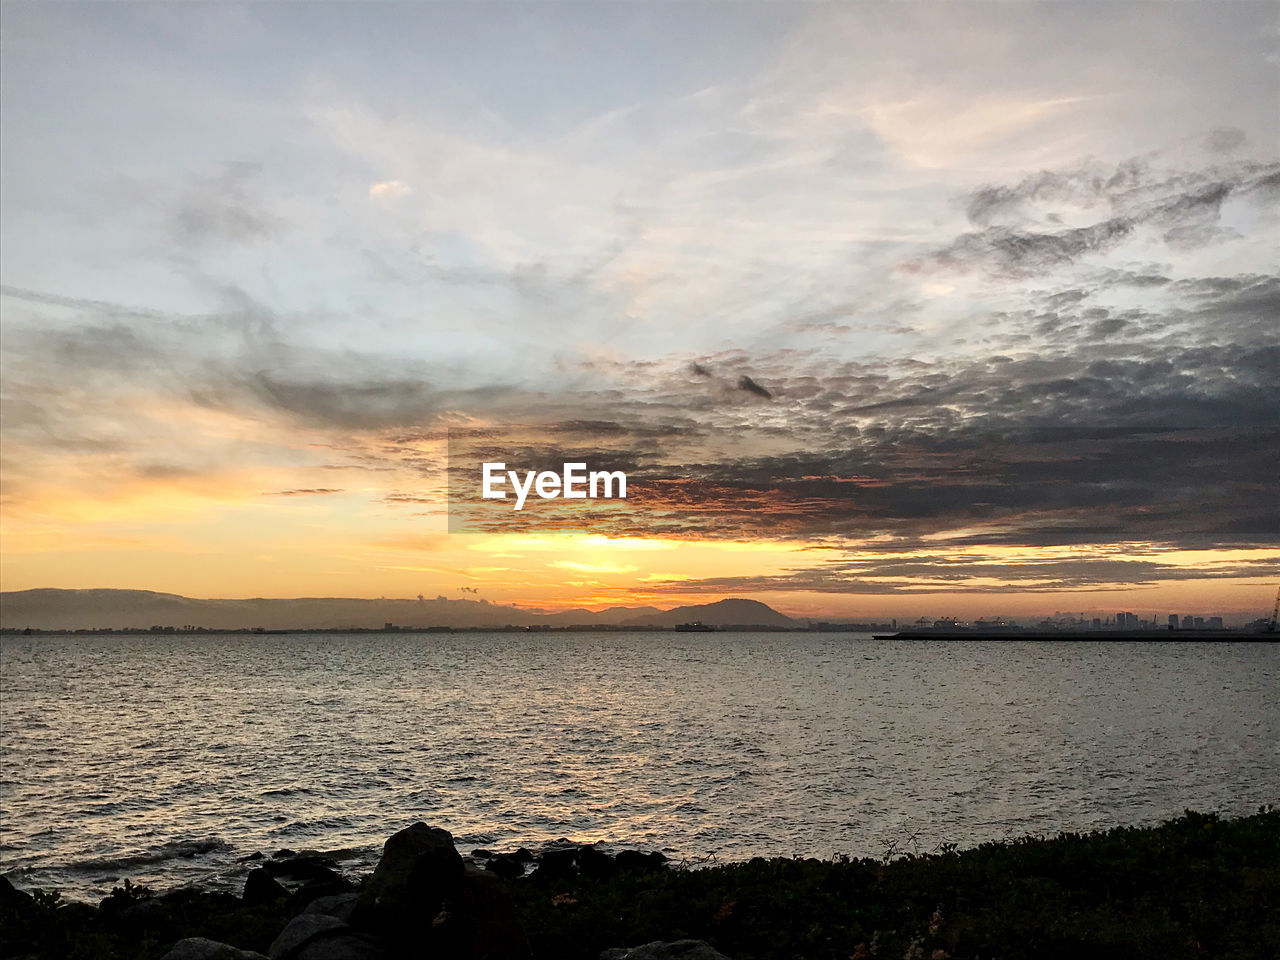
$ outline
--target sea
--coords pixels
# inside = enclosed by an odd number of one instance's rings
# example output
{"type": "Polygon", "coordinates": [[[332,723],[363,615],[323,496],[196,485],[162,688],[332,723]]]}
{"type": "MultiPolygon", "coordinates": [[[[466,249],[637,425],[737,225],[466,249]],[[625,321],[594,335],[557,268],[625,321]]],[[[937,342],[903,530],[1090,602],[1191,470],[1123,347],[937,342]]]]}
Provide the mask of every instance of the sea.
{"type": "Polygon", "coordinates": [[[372,869],[387,836],[417,820],[451,831],[460,850],[532,848],[560,838],[663,853],[691,866],[766,857],[889,857],[1022,837],[1157,823],[1191,810],[1237,816],[1280,801],[1280,644],[1216,643],[877,640],[863,633],[544,633],[10,636],[0,638],[0,871],[21,889],[60,890],[66,899],[96,900],[127,879],[162,891],[188,884],[238,891],[256,853],[313,850],[332,855],[352,875],[372,869]]]}

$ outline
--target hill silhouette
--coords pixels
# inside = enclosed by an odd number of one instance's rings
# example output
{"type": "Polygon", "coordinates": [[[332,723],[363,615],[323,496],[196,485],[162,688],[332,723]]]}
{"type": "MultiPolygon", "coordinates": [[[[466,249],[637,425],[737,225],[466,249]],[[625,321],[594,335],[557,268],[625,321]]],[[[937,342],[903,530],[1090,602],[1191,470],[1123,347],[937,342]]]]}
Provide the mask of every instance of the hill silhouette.
{"type": "Polygon", "coordinates": [[[0,626],[11,629],[27,628],[53,630],[149,628],[153,626],[198,627],[209,629],[378,629],[388,622],[403,628],[451,627],[460,628],[603,626],[668,627],[695,620],[711,625],[798,627],[803,625],[754,600],[728,599],[709,604],[677,607],[664,611],[652,606],[616,607],[594,612],[584,609],[550,612],[476,600],[439,597],[433,599],[293,598],[200,599],[145,590],[44,588],[0,593],[0,626]]]}

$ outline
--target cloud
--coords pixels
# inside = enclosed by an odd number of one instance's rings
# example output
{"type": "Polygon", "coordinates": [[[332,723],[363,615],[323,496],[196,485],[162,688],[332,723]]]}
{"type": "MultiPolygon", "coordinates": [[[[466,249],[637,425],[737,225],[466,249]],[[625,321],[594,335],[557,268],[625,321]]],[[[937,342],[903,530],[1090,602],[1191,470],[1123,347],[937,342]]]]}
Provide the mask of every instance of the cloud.
{"type": "Polygon", "coordinates": [[[919,553],[913,556],[884,559],[840,560],[770,576],[746,576],[664,580],[651,584],[655,589],[671,593],[721,593],[732,594],[793,591],[839,594],[893,595],[929,594],[1059,592],[1119,590],[1159,583],[1268,578],[1280,562],[1280,555],[1209,562],[1194,566],[1159,561],[1096,557],[1072,559],[997,558],[993,556],[919,553]]]}
{"type": "Polygon", "coordinates": [[[1017,276],[1041,273],[1048,268],[1074,261],[1087,253],[1105,250],[1115,245],[1135,228],[1131,219],[1117,217],[1092,225],[1051,233],[1035,233],[994,226],[979,233],[966,234],[933,255],[933,262],[940,267],[963,269],[978,265],[996,272],[1017,276]]]}
{"type": "Polygon", "coordinates": [[[413,192],[408,185],[398,180],[376,182],[370,186],[368,193],[371,200],[389,200],[406,196],[413,192]]]}
{"type": "Polygon", "coordinates": [[[1227,153],[1238,149],[1247,142],[1247,135],[1237,127],[1219,127],[1210,131],[1205,138],[1205,145],[1211,151],[1217,153],[1227,153]]]}
{"type": "Polygon", "coordinates": [[[759,384],[747,375],[742,375],[738,381],[738,389],[766,399],[772,399],[773,395],[769,390],[759,384]]]}
{"type": "Polygon", "coordinates": [[[330,495],[345,492],[341,489],[331,488],[302,488],[270,492],[264,492],[262,496],[277,496],[288,497],[305,496],[330,495]]]}
{"type": "Polygon", "coordinates": [[[169,226],[174,239],[184,244],[198,246],[214,243],[254,244],[275,238],[284,225],[280,218],[268,210],[266,204],[256,193],[254,180],[260,169],[257,165],[246,163],[228,163],[221,174],[207,179],[192,179],[179,193],[170,215],[169,226]]]}
{"type": "Polygon", "coordinates": [[[633,565],[610,563],[586,563],[564,560],[558,560],[547,564],[551,568],[571,570],[584,573],[605,574],[623,574],[635,572],[640,568],[633,565]]]}
{"type": "Polygon", "coordinates": [[[983,229],[962,234],[924,258],[908,263],[908,269],[984,270],[1001,276],[1029,277],[1117,247],[1145,226],[1157,229],[1166,244],[1200,246],[1217,238],[1224,203],[1233,196],[1251,204],[1265,205],[1271,199],[1280,170],[1280,163],[1248,161],[1196,170],[1162,169],[1139,157],[1110,167],[1097,163],[1055,171],[1042,171],[1011,185],[987,185],[972,192],[960,200],[969,222],[983,229]],[[1065,216],[1092,216],[1092,223],[1055,229],[1065,216]]]}
{"type": "MultiPolygon", "coordinates": [[[[813,271],[795,297],[754,300],[748,292],[723,312],[751,320],[719,329],[710,351],[682,323],[662,325],[638,307],[636,329],[666,335],[673,347],[614,342],[590,327],[548,348],[531,334],[528,348],[483,342],[450,352],[486,315],[475,300],[467,331],[444,338],[415,301],[406,321],[366,327],[363,312],[283,311],[234,283],[218,288],[221,309],[186,315],[9,287],[22,315],[6,326],[6,434],[41,456],[69,455],[110,470],[145,470],[156,442],[175,443],[194,465],[224,456],[368,471],[378,504],[444,503],[419,485],[440,480],[446,428],[516,465],[581,461],[629,471],[627,508],[577,514],[556,508],[494,517],[493,530],[594,530],[612,536],[800,540],[820,545],[880,542],[907,549],[1162,543],[1189,549],[1273,544],[1280,526],[1271,477],[1277,453],[1280,279],[1259,252],[1275,227],[1266,208],[1278,165],[1217,159],[1198,168],[1139,160],[1110,165],[1091,162],[961,192],[962,222],[939,202],[928,236],[895,241],[862,266],[855,247],[831,248],[837,267],[813,271]],[[881,270],[894,261],[949,275],[932,289],[911,271],[881,270]],[[176,411],[169,419],[201,426],[165,427],[148,408],[176,411]],[[503,350],[520,361],[504,369],[492,362],[503,350]],[[324,464],[306,462],[314,445],[323,451],[324,464]],[[769,370],[767,388],[751,373],[769,370]]],[[[568,295],[585,316],[603,317],[638,248],[593,259],[575,247],[571,256],[479,268],[518,310],[554,310],[568,295]]],[[[291,471],[276,496],[329,489],[319,473],[312,487],[291,471]]],[[[752,261],[763,290],[782,261],[752,261]]],[[[661,307],[680,318],[687,301],[661,307]]]]}

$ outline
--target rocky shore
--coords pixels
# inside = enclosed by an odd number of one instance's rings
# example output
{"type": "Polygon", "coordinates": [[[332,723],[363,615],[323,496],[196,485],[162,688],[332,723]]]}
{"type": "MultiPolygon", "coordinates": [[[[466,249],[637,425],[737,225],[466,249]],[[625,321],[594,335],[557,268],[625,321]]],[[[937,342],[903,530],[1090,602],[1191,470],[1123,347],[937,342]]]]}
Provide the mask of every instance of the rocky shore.
{"type": "Polygon", "coordinates": [[[536,851],[458,853],[449,832],[418,822],[389,837],[374,873],[364,878],[346,877],[325,856],[309,851],[256,855],[240,896],[186,888],[159,895],[125,882],[97,906],[62,902],[56,894],[22,892],[0,877],[0,956],[68,960],[708,960],[780,958],[945,960],[984,957],[1238,958],[1280,957],[1280,810],[1267,807],[1254,816],[1228,820],[1192,813],[1159,826],[993,843],[963,852],[947,849],[889,860],[762,860],[692,869],[673,868],[661,854],[626,850],[612,855],[595,846],[558,841],[536,851]]]}

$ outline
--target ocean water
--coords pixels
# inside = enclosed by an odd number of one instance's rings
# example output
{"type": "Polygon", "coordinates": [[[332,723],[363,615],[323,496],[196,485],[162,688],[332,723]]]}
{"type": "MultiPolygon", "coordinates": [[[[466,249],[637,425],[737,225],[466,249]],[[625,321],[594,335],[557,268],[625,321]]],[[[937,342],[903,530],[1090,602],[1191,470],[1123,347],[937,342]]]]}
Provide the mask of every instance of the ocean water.
{"type": "Polygon", "coordinates": [[[101,897],[124,878],[164,888],[192,882],[237,889],[248,867],[239,857],[284,848],[333,851],[352,872],[371,868],[387,835],[419,818],[452,831],[461,849],[530,846],[558,837],[664,851],[675,859],[739,860],[756,856],[878,856],[1034,834],[1158,822],[1190,808],[1232,815],[1280,800],[1280,646],[1263,644],[878,641],[856,634],[583,633],[538,634],[5,637],[0,643],[0,868],[18,887],[58,888],[74,900],[101,897]]]}

